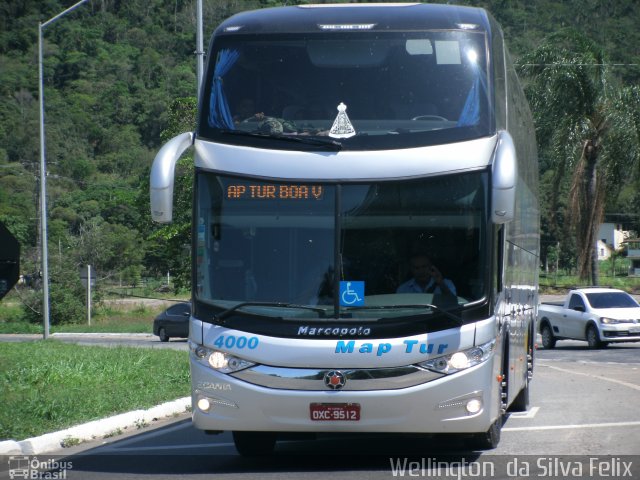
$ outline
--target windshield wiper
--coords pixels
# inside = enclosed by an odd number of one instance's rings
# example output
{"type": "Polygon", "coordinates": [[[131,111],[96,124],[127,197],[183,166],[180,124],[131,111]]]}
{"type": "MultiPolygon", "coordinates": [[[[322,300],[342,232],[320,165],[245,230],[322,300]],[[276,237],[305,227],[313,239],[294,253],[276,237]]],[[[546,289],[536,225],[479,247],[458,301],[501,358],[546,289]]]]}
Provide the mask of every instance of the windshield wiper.
{"type": "Polygon", "coordinates": [[[288,141],[306,144],[309,145],[314,145],[331,147],[335,150],[340,150],[343,144],[337,141],[303,135],[296,136],[292,135],[282,135],[275,137],[269,137],[272,138],[276,138],[288,141]]]}
{"type": "Polygon", "coordinates": [[[241,130],[224,129],[220,129],[220,132],[227,134],[257,138],[261,138],[279,140],[304,144],[309,145],[327,147],[333,150],[342,150],[342,145],[339,141],[325,139],[303,135],[275,135],[256,132],[249,132],[241,130]]]}
{"type": "Polygon", "coordinates": [[[391,310],[395,309],[414,308],[429,308],[440,313],[462,325],[464,322],[462,318],[452,313],[448,310],[438,306],[431,304],[403,304],[401,305],[387,305],[364,307],[347,307],[348,310],[372,310],[383,309],[391,310]]]}
{"type": "Polygon", "coordinates": [[[319,313],[323,316],[326,314],[326,310],[322,308],[283,302],[241,302],[213,316],[213,321],[216,323],[224,323],[224,319],[241,308],[249,306],[260,306],[273,307],[288,308],[310,310],[319,313]]]}

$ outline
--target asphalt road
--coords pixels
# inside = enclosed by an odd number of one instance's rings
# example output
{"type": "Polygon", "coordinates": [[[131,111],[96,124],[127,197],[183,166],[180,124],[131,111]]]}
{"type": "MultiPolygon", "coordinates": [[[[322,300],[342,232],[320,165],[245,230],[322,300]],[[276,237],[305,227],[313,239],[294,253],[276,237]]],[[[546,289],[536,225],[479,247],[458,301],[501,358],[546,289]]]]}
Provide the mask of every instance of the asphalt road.
{"type": "Polygon", "coordinates": [[[189,418],[182,417],[154,429],[113,440],[106,444],[102,441],[71,448],[49,457],[72,468],[52,472],[71,479],[195,479],[210,478],[239,479],[326,479],[327,475],[342,479],[372,479],[416,476],[426,478],[462,478],[466,477],[501,478],[640,478],[640,411],[637,406],[640,395],[640,344],[618,344],[599,350],[589,350],[583,342],[559,341],[555,350],[537,350],[530,411],[508,416],[502,431],[502,439],[498,449],[486,452],[471,452],[454,439],[438,438],[431,439],[378,435],[330,436],[312,440],[290,438],[279,442],[272,458],[246,460],[237,454],[230,435],[208,436],[192,427],[189,418]]]}

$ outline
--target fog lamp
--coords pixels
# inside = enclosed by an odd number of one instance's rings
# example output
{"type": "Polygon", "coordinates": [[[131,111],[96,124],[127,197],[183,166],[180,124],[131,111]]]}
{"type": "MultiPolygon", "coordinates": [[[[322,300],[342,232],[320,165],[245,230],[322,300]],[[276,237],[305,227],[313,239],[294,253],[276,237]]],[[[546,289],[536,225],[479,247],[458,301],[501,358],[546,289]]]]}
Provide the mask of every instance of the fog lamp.
{"type": "Polygon", "coordinates": [[[467,402],[467,403],[465,407],[468,413],[473,414],[478,413],[482,408],[482,401],[479,399],[472,399],[467,402]]]}
{"type": "Polygon", "coordinates": [[[204,412],[208,412],[211,407],[211,404],[207,398],[200,398],[197,402],[197,406],[200,410],[204,412]]]}

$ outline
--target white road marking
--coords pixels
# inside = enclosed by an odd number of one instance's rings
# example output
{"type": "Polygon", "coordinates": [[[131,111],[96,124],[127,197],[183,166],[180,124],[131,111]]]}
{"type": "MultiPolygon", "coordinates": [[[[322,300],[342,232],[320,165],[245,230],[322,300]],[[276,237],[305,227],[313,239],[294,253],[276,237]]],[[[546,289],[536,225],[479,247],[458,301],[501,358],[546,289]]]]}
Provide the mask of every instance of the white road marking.
{"type": "Polygon", "coordinates": [[[520,412],[512,413],[509,414],[509,418],[520,419],[533,419],[537,413],[539,411],[540,407],[533,407],[528,410],[529,411],[524,412],[520,412]]]}
{"type": "Polygon", "coordinates": [[[539,426],[525,427],[506,427],[502,428],[502,431],[510,431],[514,432],[525,431],[538,431],[551,430],[574,429],[608,428],[621,427],[635,427],[640,426],[640,421],[633,421],[631,422],[603,423],[597,424],[584,424],[562,425],[539,426]]]}
{"type": "Polygon", "coordinates": [[[575,372],[575,371],[549,365],[541,365],[541,366],[566,373],[584,376],[603,381],[614,383],[621,385],[640,391],[640,385],[635,384],[611,378],[605,376],[590,374],[589,373],[575,372]]]}

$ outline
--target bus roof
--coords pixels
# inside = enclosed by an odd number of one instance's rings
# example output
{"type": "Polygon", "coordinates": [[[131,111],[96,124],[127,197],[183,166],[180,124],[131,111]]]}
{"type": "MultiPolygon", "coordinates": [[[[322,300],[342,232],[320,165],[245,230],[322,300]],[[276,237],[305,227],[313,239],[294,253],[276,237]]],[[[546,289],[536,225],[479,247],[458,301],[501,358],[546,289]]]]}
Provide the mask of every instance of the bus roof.
{"type": "Polygon", "coordinates": [[[479,8],[448,5],[426,4],[398,4],[335,4],[307,5],[260,9],[236,14],[225,21],[215,30],[215,35],[271,33],[294,33],[309,32],[332,29],[342,31],[364,30],[385,31],[401,30],[470,29],[476,31],[490,31],[487,11],[479,8]]]}

